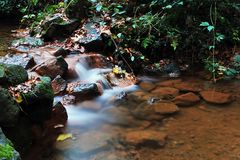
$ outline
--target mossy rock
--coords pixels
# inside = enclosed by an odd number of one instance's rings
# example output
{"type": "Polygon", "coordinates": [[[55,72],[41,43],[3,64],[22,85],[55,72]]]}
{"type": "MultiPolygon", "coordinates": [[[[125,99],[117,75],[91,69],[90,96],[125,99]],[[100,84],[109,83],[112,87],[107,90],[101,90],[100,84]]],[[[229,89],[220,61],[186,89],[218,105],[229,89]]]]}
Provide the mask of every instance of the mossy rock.
{"type": "Polygon", "coordinates": [[[19,160],[21,159],[19,154],[14,148],[11,142],[6,138],[1,129],[0,127],[0,160],[19,160]]]}
{"type": "Polygon", "coordinates": [[[37,83],[34,87],[32,91],[27,93],[21,93],[23,100],[20,104],[20,105],[25,113],[29,116],[31,120],[38,122],[42,122],[45,120],[49,119],[51,114],[54,97],[53,89],[52,88],[51,83],[51,79],[48,77],[42,77],[40,82],[37,83]]]}
{"type": "Polygon", "coordinates": [[[19,105],[15,102],[13,98],[7,89],[1,88],[0,89],[0,122],[0,126],[14,126],[17,122],[19,117],[20,109],[19,105]]]}
{"type": "Polygon", "coordinates": [[[22,83],[28,80],[28,74],[26,70],[21,66],[20,65],[16,65],[0,63],[0,85],[4,86],[15,85],[22,83]]]}

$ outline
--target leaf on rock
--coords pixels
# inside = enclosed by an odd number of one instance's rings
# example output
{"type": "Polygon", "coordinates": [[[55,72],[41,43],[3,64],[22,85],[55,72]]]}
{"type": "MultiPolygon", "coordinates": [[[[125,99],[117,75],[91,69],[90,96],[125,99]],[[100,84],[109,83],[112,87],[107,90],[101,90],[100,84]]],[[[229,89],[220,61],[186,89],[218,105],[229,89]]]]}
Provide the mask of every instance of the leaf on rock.
{"type": "Polygon", "coordinates": [[[69,133],[65,134],[60,134],[57,139],[57,141],[63,141],[70,138],[73,138],[73,135],[69,133]]]}

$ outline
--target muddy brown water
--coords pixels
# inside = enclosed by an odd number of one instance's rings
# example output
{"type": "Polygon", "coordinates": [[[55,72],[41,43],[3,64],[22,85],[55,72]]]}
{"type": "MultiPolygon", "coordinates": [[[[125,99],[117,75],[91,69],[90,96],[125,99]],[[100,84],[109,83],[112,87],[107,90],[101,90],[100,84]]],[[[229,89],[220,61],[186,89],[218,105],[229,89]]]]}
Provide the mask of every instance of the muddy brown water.
{"type": "MultiPolygon", "coordinates": [[[[197,77],[184,77],[183,79],[188,83],[196,83],[202,86],[206,89],[213,89],[219,91],[230,92],[237,98],[233,103],[226,105],[213,105],[202,101],[195,106],[180,108],[180,113],[169,116],[162,121],[144,121],[133,118],[125,111],[119,110],[119,106],[112,103],[112,98],[120,90],[110,91],[112,90],[105,91],[104,96],[91,101],[84,102],[75,106],[66,106],[69,118],[66,126],[60,133],[67,133],[72,135],[72,137],[63,141],[59,141],[54,144],[49,144],[48,141],[53,135],[47,135],[45,141],[41,145],[37,143],[33,145],[29,153],[22,159],[47,160],[240,160],[240,81],[231,81],[214,84],[208,81],[202,80],[197,77]],[[165,146],[160,148],[148,147],[133,147],[123,143],[120,135],[123,135],[128,132],[135,130],[153,130],[166,133],[168,136],[165,146]],[[85,107],[89,110],[84,109],[85,107]]],[[[5,55],[8,44],[12,39],[10,35],[10,30],[14,28],[5,23],[0,23],[0,55],[5,55]]],[[[126,102],[129,108],[134,108],[137,103],[129,98],[126,102]]],[[[138,88],[132,88],[134,92],[138,91],[138,88]]],[[[164,80],[160,78],[153,83],[164,80]]],[[[146,78],[143,80],[148,81],[153,79],[146,78]]]]}

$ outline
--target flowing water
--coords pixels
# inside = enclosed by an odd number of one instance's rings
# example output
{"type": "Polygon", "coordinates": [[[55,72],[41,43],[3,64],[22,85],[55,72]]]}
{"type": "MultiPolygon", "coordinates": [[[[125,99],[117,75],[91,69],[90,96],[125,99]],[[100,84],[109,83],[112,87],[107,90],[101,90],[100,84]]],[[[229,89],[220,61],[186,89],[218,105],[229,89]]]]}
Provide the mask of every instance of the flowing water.
{"type": "MultiPolygon", "coordinates": [[[[231,93],[235,96],[236,100],[232,103],[228,105],[213,105],[203,101],[191,107],[184,108],[180,108],[180,113],[168,117],[161,121],[140,120],[132,116],[130,113],[131,108],[137,107],[143,101],[129,98],[124,100],[124,108],[114,101],[122,101],[121,96],[125,91],[131,95],[138,95],[140,88],[135,85],[123,88],[120,87],[110,88],[102,73],[110,71],[107,69],[90,69],[87,64],[82,63],[76,65],[76,70],[79,76],[79,80],[91,82],[103,81],[105,85],[103,94],[95,99],[82,102],[75,105],[65,106],[68,114],[68,120],[65,128],[61,129],[61,133],[70,134],[71,138],[51,144],[48,140],[52,138],[51,134],[47,135],[43,142],[34,144],[36,147],[32,146],[31,153],[23,158],[33,160],[240,160],[240,85],[239,81],[231,81],[214,84],[209,81],[202,80],[197,77],[182,77],[183,81],[189,84],[199,84],[205,89],[209,89],[231,93]],[[165,147],[159,148],[139,146],[135,147],[130,146],[122,141],[122,136],[131,131],[143,131],[149,131],[153,130],[166,133],[168,137],[165,147]]],[[[11,27],[5,24],[0,24],[0,54],[5,56],[8,43],[11,39],[10,32],[11,27]]],[[[141,77],[142,81],[149,81],[155,84],[164,79],[158,78],[141,77]]],[[[145,97],[150,96],[150,92],[142,91],[145,97]]],[[[61,97],[56,97],[54,101],[59,101],[61,97]]]]}

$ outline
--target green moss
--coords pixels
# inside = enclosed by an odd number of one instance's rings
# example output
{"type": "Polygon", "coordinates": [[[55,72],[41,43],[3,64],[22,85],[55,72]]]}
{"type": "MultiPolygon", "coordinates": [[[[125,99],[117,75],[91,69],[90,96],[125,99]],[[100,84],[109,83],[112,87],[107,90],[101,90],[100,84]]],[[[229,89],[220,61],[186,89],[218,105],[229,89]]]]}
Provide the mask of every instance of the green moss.
{"type": "Polygon", "coordinates": [[[32,100],[36,100],[36,97],[46,97],[50,99],[53,99],[54,97],[54,95],[51,84],[51,79],[48,77],[41,77],[41,82],[37,83],[33,90],[30,92],[26,93],[22,93],[22,95],[24,99],[26,104],[28,104],[35,101],[32,100]]]}
{"type": "Polygon", "coordinates": [[[13,158],[14,154],[14,148],[9,144],[5,144],[7,145],[0,145],[0,159],[12,160],[11,159],[13,158]]]}

